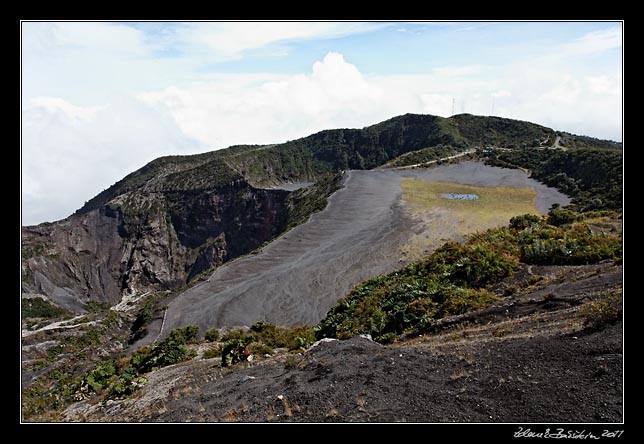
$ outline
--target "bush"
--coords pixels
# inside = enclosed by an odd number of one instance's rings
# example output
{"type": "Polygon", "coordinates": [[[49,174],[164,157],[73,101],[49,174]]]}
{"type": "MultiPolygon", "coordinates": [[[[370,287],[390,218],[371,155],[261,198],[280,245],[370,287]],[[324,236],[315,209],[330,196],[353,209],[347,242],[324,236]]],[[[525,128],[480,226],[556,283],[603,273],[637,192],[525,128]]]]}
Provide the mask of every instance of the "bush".
{"type": "Polygon", "coordinates": [[[244,329],[238,328],[240,329],[235,329],[228,332],[224,334],[221,338],[221,340],[225,342],[234,339],[245,339],[249,334],[244,329]]]}
{"type": "Polygon", "coordinates": [[[111,307],[110,303],[108,302],[89,301],[89,302],[84,305],[84,309],[89,312],[91,313],[95,313],[107,310],[111,307]]]}
{"type": "Polygon", "coordinates": [[[541,221],[541,217],[533,214],[523,214],[525,215],[515,216],[510,219],[510,225],[509,223],[510,228],[517,230],[523,230],[537,224],[541,221]]]}
{"type": "Polygon", "coordinates": [[[180,344],[184,344],[196,343],[199,330],[199,327],[194,325],[190,325],[185,327],[175,329],[170,332],[169,339],[173,340],[180,344]]]}
{"type": "Polygon", "coordinates": [[[496,282],[510,275],[518,266],[518,258],[508,254],[491,249],[486,245],[471,244],[463,246],[453,242],[448,242],[438,249],[430,262],[432,267],[442,268],[442,273],[450,282],[467,287],[477,287],[486,285],[496,282]]]}
{"type": "Polygon", "coordinates": [[[315,339],[315,335],[312,327],[305,325],[292,328],[287,328],[260,321],[251,326],[252,336],[256,341],[262,343],[271,348],[287,348],[290,350],[297,350],[307,347],[313,343],[315,339]]]}
{"type": "Polygon", "coordinates": [[[214,342],[218,340],[220,336],[218,329],[214,328],[207,330],[204,336],[204,339],[208,342],[214,342]]]}
{"type": "Polygon", "coordinates": [[[113,381],[118,377],[116,374],[116,369],[112,361],[106,361],[100,363],[87,373],[78,386],[78,392],[88,392],[92,391],[99,394],[102,391],[113,381]]]}
{"type": "Polygon", "coordinates": [[[610,324],[614,323],[621,319],[622,315],[622,290],[618,289],[597,300],[587,303],[580,308],[579,312],[584,326],[592,330],[599,330],[610,324]]]}
{"type": "Polygon", "coordinates": [[[22,319],[33,318],[54,318],[59,317],[67,313],[65,310],[39,297],[22,299],[21,308],[22,319]]]}
{"type": "Polygon", "coordinates": [[[566,224],[570,224],[577,220],[577,214],[573,211],[556,207],[553,207],[548,214],[548,223],[554,226],[560,226],[566,224]]]}
{"type": "Polygon", "coordinates": [[[246,346],[251,342],[252,338],[247,337],[243,339],[232,339],[225,342],[221,355],[221,366],[225,367],[236,364],[243,361],[246,361],[251,353],[247,350],[246,346]]]}
{"type": "Polygon", "coordinates": [[[459,315],[474,310],[480,309],[486,307],[498,299],[493,293],[485,289],[465,289],[461,287],[457,287],[447,295],[442,307],[442,312],[443,316],[459,315]]]}
{"type": "Polygon", "coordinates": [[[223,345],[220,345],[210,348],[203,353],[203,358],[205,359],[209,359],[217,357],[221,357],[223,349],[223,345]]]}
{"type": "Polygon", "coordinates": [[[193,342],[198,332],[198,327],[194,326],[190,326],[177,329],[171,331],[168,337],[159,343],[152,346],[144,347],[135,352],[132,357],[132,366],[138,374],[144,373],[187,360],[195,356],[194,352],[188,350],[185,346],[188,342],[193,342]]]}
{"type": "Polygon", "coordinates": [[[521,238],[522,251],[521,260],[529,264],[556,265],[579,265],[596,263],[606,259],[617,261],[621,259],[622,253],[622,244],[621,237],[598,234],[593,234],[586,225],[580,225],[566,231],[547,233],[546,229],[521,238]]]}

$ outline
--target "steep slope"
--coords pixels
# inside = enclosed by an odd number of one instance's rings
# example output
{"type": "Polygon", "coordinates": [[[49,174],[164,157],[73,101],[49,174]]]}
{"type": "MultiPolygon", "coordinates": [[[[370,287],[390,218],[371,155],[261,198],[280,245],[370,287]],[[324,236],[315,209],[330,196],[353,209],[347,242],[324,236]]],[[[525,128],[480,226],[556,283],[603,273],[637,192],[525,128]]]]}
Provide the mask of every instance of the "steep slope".
{"type": "Polygon", "coordinates": [[[89,202],[73,216],[56,223],[23,228],[23,289],[27,292],[44,294],[70,312],[82,312],[82,306],[90,301],[104,301],[114,304],[120,300],[122,292],[140,292],[150,289],[172,289],[184,285],[201,272],[254,249],[283,231],[289,222],[289,191],[257,189],[217,158],[207,161],[200,154],[193,165],[186,157],[159,159],[127,177],[89,202]]]}

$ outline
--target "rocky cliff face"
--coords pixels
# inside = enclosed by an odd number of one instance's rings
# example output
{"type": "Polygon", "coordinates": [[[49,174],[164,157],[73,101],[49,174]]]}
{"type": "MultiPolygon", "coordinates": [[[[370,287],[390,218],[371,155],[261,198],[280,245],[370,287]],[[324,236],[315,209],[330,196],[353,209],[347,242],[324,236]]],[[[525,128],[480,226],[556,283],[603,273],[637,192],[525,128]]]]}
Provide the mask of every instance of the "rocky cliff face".
{"type": "Polygon", "coordinates": [[[77,214],[58,222],[31,227],[23,227],[23,292],[42,294],[72,313],[82,312],[84,305],[91,301],[106,302],[112,305],[120,301],[123,292],[139,292],[178,288],[203,271],[222,264],[226,260],[250,252],[283,231],[286,226],[286,201],[289,194],[287,191],[255,189],[242,179],[230,185],[203,190],[163,190],[154,192],[130,191],[118,196],[99,208],[77,214]]]}

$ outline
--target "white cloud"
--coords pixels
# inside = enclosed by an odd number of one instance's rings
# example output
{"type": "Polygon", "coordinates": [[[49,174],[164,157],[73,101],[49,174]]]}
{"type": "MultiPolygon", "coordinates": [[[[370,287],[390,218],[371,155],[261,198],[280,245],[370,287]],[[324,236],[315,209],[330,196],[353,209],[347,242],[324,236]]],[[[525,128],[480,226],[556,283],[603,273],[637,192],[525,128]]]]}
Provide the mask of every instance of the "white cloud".
{"type": "Polygon", "coordinates": [[[221,77],[211,83],[202,83],[186,88],[171,87],[161,91],[142,94],[141,99],[172,114],[180,128],[189,135],[214,148],[221,148],[234,144],[257,144],[281,142],[303,136],[325,128],[360,126],[373,122],[373,118],[385,115],[381,107],[382,91],[378,86],[366,80],[355,66],[346,62],[341,54],[331,52],[321,61],[315,62],[311,73],[291,76],[274,76],[252,75],[236,79],[235,83],[220,81],[221,77]]]}
{"type": "Polygon", "coordinates": [[[562,45],[559,51],[559,56],[563,57],[568,56],[582,56],[601,53],[613,49],[621,48],[622,44],[622,31],[621,27],[611,28],[604,30],[590,32],[572,42],[562,45]]]}
{"type": "Polygon", "coordinates": [[[466,66],[451,66],[434,68],[434,72],[440,76],[466,76],[480,73],[482,71],[483,67],[479,65],[470,65],[466,66]]]}
{"type": "Polygon", "coordinates": [[[103,107],[80,107],[59,98],[44,97],[31,100],[22,111],[22,223],[26,225],[66,218],[88,200],[126,175],[157,157],[164,155],[202,152],[204,147],[184,135],[176,126],[173,119],[154,110],[137,101],[122,97],[103,107]]]}
{"type": "Polygon", "coordinates": [[[23,54],[36,54],[40,56],[50,55],[54,52],[60,53],[71,53],[75,51],[88,50],[99,52],[104,56],[114,53],[133,56],[146,54],[151,48],[145,41],[145,34],[127,25],[115,23],[87,22],[23,22],[22,27],[22,48],[23,54]]]}
{"type": "Polygon", "coordinates": [[[190,23],[178,29],[176,35],[178,39],[191,47],[205,45],[214,52],[213,57],[220,59],[240,59],[244,51],[265,47],[273,43],[298,39],[331,38],[364,32],[389,25],[385,24],[357,22],[218,22],[213,23],[190,23]]]}
{"type": "Polygon", "coordinates": [[[36,112],[44,112],[45,114],[56,115],[73,123],[81,121],[89,122],[95,118],[97,112],[105,108],[100,106],[88,107],[76,106],[60,98],[54,97],[37,97],[30,100],[26,110],[36,112]]]}
{"type": "Polygon", "coordinates": [[[310,73],[288,76],[252,75],[217,78],[213,81],[181,88],[175,87],[143,94],[141,98],[152,106],[160,107],[173,116],[180,128],[190,136],[213,148],[220,148],[239,143],[259,144],[284,142],[324,129],[340,127],[363,127],[393,116],[410,112],[449,116],[453,113],[490,114],[531,121],[562,130],[621,140],[621,116],[619,104],[621,97],[621,76],[615,75],[582,76],[570,66],[558,65],[558,69],[542,70],[538,61],[525,61],[502,67],[478,66],[446,67],[436,70],[430,75],[384,75],[365,76],[339,53],[330,52],[323,60],[315,62],[310,73]],[[468,76],[472,72],[486,73],[486,75],[468,76]]]}

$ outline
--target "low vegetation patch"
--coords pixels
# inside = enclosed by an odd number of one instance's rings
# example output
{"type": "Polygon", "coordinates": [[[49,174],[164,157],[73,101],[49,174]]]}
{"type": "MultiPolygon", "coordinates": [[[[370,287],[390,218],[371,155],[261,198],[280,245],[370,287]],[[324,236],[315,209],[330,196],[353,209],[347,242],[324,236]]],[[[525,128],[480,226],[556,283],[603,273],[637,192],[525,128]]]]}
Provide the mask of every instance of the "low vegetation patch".
{"type": "Polygon", "coordinates": [[[538,214],[535,204],[536,191],[530,187],[522,189],[505,187],[480,187],[444,182],[433,182],[423,181],[411,178],[404,178],[401,183],[404,199],[417,208],[424,210],[431,210],[435,208],[441,208],[449,211],[450,230],[462,233],[474,232],[482,227],[487,228],[505,225],[513,215],[528,213],[538,214]],[[449,194],[464,195],[477,195],[477,199],[469,200],[447,199],[440,196],[449,194]]]}
{"type": "Polygon", "coordinates": [[[383,166],[388,167],[397,167],[413,165],[426,163],[436,161],[442,158],[451,156],[462,150],[449,146],[436,146],[434,147],[429,147],[416,151],[406,153],[388,162],[383,166]]]}
{"type": "Polygon", "coordinates": [[[571,197],[574,208],[579,211],[604,210],[612,210],[621,211],[623,200],[623,158],[621,150],[615,149],[587,148],[564,150],[547,150],[529,149],[506,151],[499,151],[490,153],[486,163],[495,166],[510,168],[522,168],[531,171],[531,177],[558,189],[571,197]]]}
{"type": "Polygon", "coordinates": [[[583,325],[591,330],[600,330],[608,325],[613,324],[622,318],[622,288],[617,288],[604,295],[596,300],[586,303],[581,307],[579,312],[583,322],[583,325]]]}
{"type": "Polygon", "coordinates": [[[68,314],[65,310],[39,297],[22,299],[21,310],[22,319],[37,318],[48,318],[46,319],[56,318],[68,314]]]}
{"type": "Polygon", "coordinates": [[[250,330],[232,330],[222,337],[223,348],[213,350],[211,354],[221,353],[221,363],[224,367],[248,360],[249,356],[261,356],[267,353],[272,354],[274,349],[284,348],[290,351],[298,351],[307,348],[315,341],[315,333],[313,327],[307,325],[291,328],[282,327],[260,321],[251,326],[250,330]]]}
{"type": "MultiPolygon", "coordinates": [[[[558,212],[554,209],[549,215],[541,217],[531,214],[512,217],[508,227],[492,229],[471,235],[463,244],[447,242],[430,256],[395,272],[369,280],[357,286],[344,298],[339,301],[315,328],[317,338],[332,337],[342,339],[361,334],[369,334],[377,341],[383,343],[391,342],[399,335],[409,331],[422,331],[428,328],[438,319],[486,307],[498,298],[488,290],[489,286],[511,275],[521,262],[531,264],[575,265],[596,263],[603,260],[621,261],[622,251],[621,234],[594,233],[583,219],[575,213],[560,226],[550,225],[553,220],[560,222],[558,212]]],[[[607,315],[613,312],[603,306],[596,309],[607,315]]]]}

